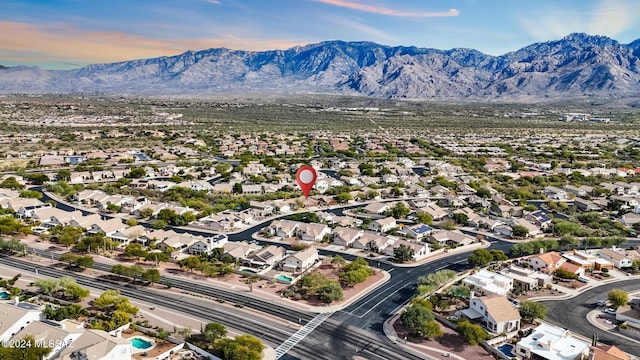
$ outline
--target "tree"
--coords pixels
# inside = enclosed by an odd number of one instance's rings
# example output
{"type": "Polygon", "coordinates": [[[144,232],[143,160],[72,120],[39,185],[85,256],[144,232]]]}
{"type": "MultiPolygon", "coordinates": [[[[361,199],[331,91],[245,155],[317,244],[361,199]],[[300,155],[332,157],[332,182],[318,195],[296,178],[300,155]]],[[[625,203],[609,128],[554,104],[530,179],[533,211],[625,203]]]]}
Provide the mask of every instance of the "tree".
{"type": "Polygon", "coordinates": [[[60,256],[59,261],[63,262],[67,262],[69,265],[69,267],[73,266],[73,265],[79,257],[78,255],[68,253],[60,256]]]}
{"type": "Polygon", "coordinates": [[[13,359],[33,360],[37,360],[46,358],[51,353],[52,349],[43,345],[41,342],[36,342],[33,336],[30,335],[19,340],[18,344],[26,344],[26,346],[0,346],[0,359],[15,360],[13,359]]]}
{"type": "Polygon", "coordinates": [[[555,276],[561,279],[574,279],[572,280],[578,279],[579,276],[576,274],[570,271],[561,268],[557,268],[555,272],[555,276]]]}
{"type": "Polygon", "coordinates": [[[76,259],[75,264],[78,268],[85,269],[91,267],[94,265],[94,261],[92,257],[90,256],[81,256],[76,259]]]}
{"type": "Polygon", "coordinates": [[[148,269],[142,274],[142,278],[147,281],[151,283],[151,285],[160,281],[160,273],[158,269],[148,269]]]}
{"type": "Polygon", "coordinates": [[[457,286],[453,286],[449,289],[448,293],[456,297],[461,298],[466,298],[466,299],[470,298],[471,290],[470,288],[464,285],[455,285],[457,286]]]}
{"type": "Polygon", "coordinates": [[[130,218],[128,219],[127,219],[125,223],[127,223],[125,224],[131,227],[135,226],[139,223],[138,222],[135,218],[130,218]]]}
{"type": "Polygon", "coordinates": [[[342,268],[346,263],[346,261],[342,256],[338,255],[334,257],[331,262],[332,264],[337,266],[338,268],[342,268]]]}
{"type": "Polygon", "coordinates": [[[250,335],[240,335],[232,339],[225,338],[218,341],[213,346],[214,350],[220,352],[225,360],[262,360],[262,351],[264,347],[258,338],[250,335]]]}
{"type": "Polygon", "coordinates": [[[424,323],[431,321],[435,319],[433,314],[431,310],[419,303],[415,303],[410,306],[401,314],[400,319],[403,325],[410,329],[412,333],[419,334],[421,330],[424,323]]]}
{"type": "Polygon", "coordinates": [[[523,300],[525,301],[520,302],[519,311],[520,314],[523,319],[528,319],[531,323],[535,318],[544,319],[546,316],[547,309],[544,304],[533,301],[527,300],[523,300]]]}
{"type": "Polygon", "coordinates": [[[455,224],[463,225],[467,223],[469,219],[467,215],[463,213],[454,213],[453,216],[453,220],[457,223],[455,224]]]}
{"type": "Polygon", "coordinates": [[[629,302],[629,295],[626,291],[619,289],[612,289],[608,294],[608,299],[611,303],[613,308],[616,309],[619,307],[624,306],[629,302]]]}
{"type": "Polygon", "coordinates": [[[65,296],[73,300],[80,300],[85,298],[89,296],[91,292],[87,289],[82,288],[82,287],[74,282],[75,283],[67,284],[64,288],[64,292],[65,296]]]}
{"type": "Polygon", "coordinates": [[[127,176],[127,177],[135,179],[144,177],[145,175],[146,177],[146,171],[142,168],[132,168],[129,172],[127,176]]]}
{"type": "Polygon", "coordinates": [[[350,193],[346,192],[343,192],[338,194],[334,197],[337,203],[338,202],[340,204],[344,204],[352,200],[354,200],[353,199],[350,193]]]}
{"type": "Polygon", "coordinates": [[[468,263],[473,266],[483,266],[493,261],[493,257],[491,253],[487,250],[483,248],[481,248],[476,250],[470,255],[468,259],[468,263]]]}
{"type": "Polygon", "coordinates": [[[34,283],[34,286],[38,287],[42,293],[46,295],[50,295],[55,292],[58,288],[58,282],[56,279],[40,278],[41,279],[37,279],[34,283]]]}
{"type": "Polygon", "coordinates": [[[470,323],[469,321],[465,319],[457,323],[457,327],[456,330],[460,335],[463,341],[470,345],[474,346],[485,340],[489,339],[490,337],[479,325],[470,323]]]}
{"type": "Polygon", "coordinates": [[[193,255],[179,261],[178,264],[181,268],[182,267],[186,268],[193,272],[193,269],[197,269],[201,267],[201,262],[200,257],[193,255]]]}
{"type": "Polygon", "coordinates": [[[153,222],[152,222],[151,226],[152,228],[157,230],[166,228],[167,227],[167,223],[163,220],[158,219],[153,222]]]}
{"type": "Polygon", "coordinates": [[[144,249],[143,249],[141,244],[139,243],[130,243],[125,247],[124,252],[125,256],[130,257],[134,257],[138,259],[138,260],[141,258],[146,257],[147,253],[148,252],[144,249]]]}
{"type": "Polygon", "coordinates": [[[489,251],[491,252],[490,253],[493,258],[493,261],[505,261],[509,259],[507,255],[501,250],[493,249],[489,251]]]}
{"type": "Polygon", "coordinates": [[[431,320],[426,322],[421,325],[420,331],[421,335],[428,339],[438,338],[443,336],[443,332],[442,330],[439,322],[435,320],[431,320]]]}
{"type": "Polygon", "coordinates": [[[202,334],[209,342],[213,343],[220,339],[224,338],[227,334],[226,328],[221,324],[214,322],[209,322],[205,327],[202,332],[202,334]]]}
{"type": "Polygon", "coordinates": [[[529,230],[525,227],[521,225],[514,225],[512,228],[512,237],[517,238],[522,238],[526,237],[529,233],[529,230]]]}
{"type": "Polygon", "coordinates": [[[433,219],[431,215],[429,213],[421,211],[419,211],[416,213],[416,217],[419,222],[424,224],[431,225],[433,221],[433,219]]]}
{"type": "Polygon", "coordinates": [[[241,183],[238,182],[234,184],[232,188],[232,193],[235,194],[242,194],[243,192],[243,188],[241,183]]]}
{"type": "Polygon", "coordinates": [[[337,281],[330,281],[325,284],[318,289],[318,299],[325,303],[331,303],[335,301],[341,301],[343,298],[343,293],[342,288],[337,281]]]}
{"type": "Polygon", "coordinates": [[[398,261],[403,263],[412,260],[412,259],[415,254],[415,253],[414,249],[403,244],[399,245],[401,246],[395,248],[394,251],[394,259],[398,261]]]}
{"type": "Polygon", "coordinates": [[[411,209],[401,202],[398,202],[394,207],[390,209],[390,215],[397,219],[400,219],[404,218],[411,213],[411,209]]]}
{"type": "Polygon", "coordinates": [[[70,226],[66,226],[61,228],[57,234],[57,242],[64,245],[68,247],[68,246],[75,245],[79,241],[85,231],[82,228],[70,226]]]}

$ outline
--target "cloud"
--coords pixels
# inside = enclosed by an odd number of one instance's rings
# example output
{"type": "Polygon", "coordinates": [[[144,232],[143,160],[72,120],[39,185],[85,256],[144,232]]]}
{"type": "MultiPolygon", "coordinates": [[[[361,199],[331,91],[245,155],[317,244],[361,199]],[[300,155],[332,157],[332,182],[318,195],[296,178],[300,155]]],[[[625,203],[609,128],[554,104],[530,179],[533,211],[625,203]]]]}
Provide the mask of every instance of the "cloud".
{"type": "Polygon", "coordinates": [[[366,12],[397,17],[416,17],[420,18],[429,17],[443,17],[458,16],[460,12],[456,9],[450,9],[445,12],[428,12],[408,11],[404,11],[370,5],[344,0],[312,0],[314,1],[339,7],[366,12]]]}
{"type": "Polygon", "coordinates": [[[546,8],[536,13],[523,14],[520,19],[520,23],[524,30],[535,39],[543,41],[560,38],[574,32],[584,32],[594,35],[603,35],[614,37],[633,27],[636,23],[634,15],[640,13],[640,3],[623,0],[600,0],[592,7],[557,9],[546,8]]]}
{"type": "Polygon", "coordinates": [[[601,0],[594,8],[590,26],[590,30],[595,34],[613,36],[617,35],[634,26],[637,18],[636,14],[640,11],[639,3],[620,0],[601,0]]]}
{"type": "Polygon", "coordinates": [[[217,5],[222,5],[222,2],[219,0],[206,0],[206,2],[217,5]]]}
{"type": "Polygon", "coordinates": [[[80,29],[66,24],[55,24],[37,25],[26,23],[0,21],[0,48],[3,49],[2,59],[31,63],[98,63],[122,61],[134,59],[174,55],[181,53],[187,50],[197,50],[215,47],[250,50],[284,49],[305,43],[301,41],[291,40],[267,40],[237,37],[230,34],[222,38],[164,39],[155,39],[120,31],[92,31],[80,29]]]}
{"type": "Polygon", "coordinates": [[[388,42],[395,43],[400,42],[398,38],[383,31],[378,28],[371,26],[360,21],[358,19],[332,16],[322,16],[322,19],[327,22],[334,24],[335,28],[346,28],[350,30],[352,40],[355,40],[358,36],[362,36],[362,38],[373,41],[382,42],[388,42]],[[357,34],[352,34],[352,32],[356,32],[357,34]]]}

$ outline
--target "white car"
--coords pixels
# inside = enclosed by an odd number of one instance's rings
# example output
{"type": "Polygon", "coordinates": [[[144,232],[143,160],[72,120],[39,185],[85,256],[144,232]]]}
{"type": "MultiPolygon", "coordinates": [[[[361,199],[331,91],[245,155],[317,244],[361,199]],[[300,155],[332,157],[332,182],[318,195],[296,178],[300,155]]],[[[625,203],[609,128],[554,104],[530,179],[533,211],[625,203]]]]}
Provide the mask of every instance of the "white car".
{"type": "Polygon", "coordinates": [[[615,315],[616,315],[616,311],[614,309],[610,308],[607,308],[602,311],[608,314],[615,315]]]}

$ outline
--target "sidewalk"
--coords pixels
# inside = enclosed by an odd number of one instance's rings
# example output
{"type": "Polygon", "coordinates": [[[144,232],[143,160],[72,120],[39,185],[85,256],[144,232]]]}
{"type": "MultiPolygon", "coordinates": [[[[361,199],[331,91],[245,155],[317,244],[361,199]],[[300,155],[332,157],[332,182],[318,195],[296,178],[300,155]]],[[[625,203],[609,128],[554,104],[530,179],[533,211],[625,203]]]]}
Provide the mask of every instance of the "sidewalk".
{"type": "Polygon", "coordinates": [[[620,281],[635,279],[640,279],[640,275],[633,275],[631,276],[614,276],[610,279],[604,280],[592,280],[586,285],[578,289],[574,289],[567,287],[562,286],[562,287],[555,286],[555,288],[560,290],[564,292],[565,294],[557,296],[548,296],[532,297],[527,300],[546,301],[564,300],[572,298],[588,290],[596,288],[603,285],[620,281]]]}

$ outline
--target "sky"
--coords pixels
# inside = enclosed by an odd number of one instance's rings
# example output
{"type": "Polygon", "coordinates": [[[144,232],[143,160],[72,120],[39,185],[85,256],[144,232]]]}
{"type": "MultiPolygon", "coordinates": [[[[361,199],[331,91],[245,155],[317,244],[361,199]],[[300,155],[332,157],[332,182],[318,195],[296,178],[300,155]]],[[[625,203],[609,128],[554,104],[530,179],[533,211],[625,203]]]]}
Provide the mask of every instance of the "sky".
{"type": "Polygon", "coordinates": [[[327,40],[370,41],[386,45],[398,45],[445,49],[461,47],[476,49],[490,55],[498,55],[517,50],[532,43],[559,39],[573,32],[583,32],[594,35],[605,35],[627,44],[640,37],[640,0],[539,0],[533,1],[511,0],[19,0],[0,0],[0,65],[11,66],[20,65],[37,66],[47,69],[71,69],[94,63],[103,63],[181,54],[186,51],[222,47],[243,50],[283,49],[327,40]]]}

